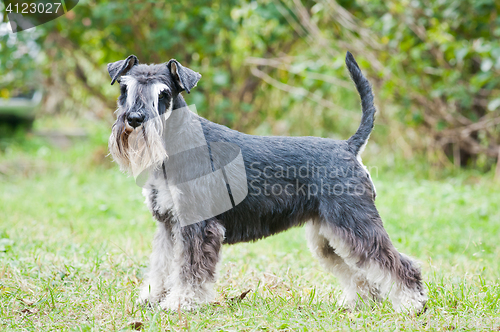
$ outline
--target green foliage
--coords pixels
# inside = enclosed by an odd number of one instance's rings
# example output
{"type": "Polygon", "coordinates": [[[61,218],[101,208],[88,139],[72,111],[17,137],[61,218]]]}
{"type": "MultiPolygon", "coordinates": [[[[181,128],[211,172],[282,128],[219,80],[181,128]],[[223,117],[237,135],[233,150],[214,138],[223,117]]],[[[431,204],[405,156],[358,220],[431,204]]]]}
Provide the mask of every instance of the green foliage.
{"type": "MultiPolygon", "coordinates": [[[[74,72],[78,73],[77,80],[86,82],[86,93],[95,93],[103,85],[109,85],[104,65],[124,58],[131,53],[136,54],[142,63],[161,63],[173,58],[203,74],[203,81],[190,97],[202,114],[222,123],[233,124],[237,121],[242,101],[244,109],[248,103],[241,99],[242,94],[250,94],[252,99],[259,80],[251,76],[243,61],[250,55],[263,56],[279,48],[291,39],[290,30],[276,11],[272,2],[259,4],[240,1],[187,1],[165,2],[91,1],[79,3],[78,8],[63,18],[49,23],[42,27],[48,36],[44,44],[44,49],[58,50],[50,56],[64,67],[57,70],[69,81],[74,82],[74,72]],[[96,69],[102,72],[95,77],[96,69]]],[[[106,88],[100,97],[107,104],[113,105],[118,89],[106,88]]]]}
{"type": "MultiPolygon", "coordinates": [[[[39,87],[41,80],[38,70],[39,63],[36,59],[40,49],[40,32],[34,31],[29,31],[22,34],[15,34],[9,33],[6,21],[6,15],[0,18],[0,98],[7,98],[28,92],[33,89],[39,87]]],[[[2,1],[0,4],[0,11],[4,12],[4,5],[2,1]]]]}
{"type": "Polygon", "coordinates": [[[2,79],[29,81],[35,67],[44,74],[49,97],[53,94],[64,95],[47,107],[73,112],[91,109],[99,116],[114,108],[118,89],[110,86],[105,65],[134,53],[144,63],[161,63],[173,58],[203,74],[202,81],[188,98],[203,116],[236,129],[262,134],[316,135],[343,138],[351,134],[358,125],[359,109],[356,95],[347,77],[343,60],[346,50],[352,51],[375,85],[384,123],[398,131],[394,135],[409,138],[410,147],[444,152],[458,165],[472,165],[488,170],[497,156],[500,143],[500,7],[496,0],[468,1],[438,0],[430,1],[320,1],[273,0],[189,1],[161,2],[99,1],[80,1],[76,8],[64,16],[37,28],[35,41],[41,46],[42,53],[37,65],[26,56],[16,57],[23,48],[22,40],[28,36],[27,32],[17,34],[19,42],[8,44],[9,36],[3,35],[0,53],[0,69],[9,73],[2,79]],[[394,104],[397,111],[387,112],[387,104],[394,104]],[[423,138],[414,140],[408,132],[423,138]]]}
{"type": "Polygon", "coordinates": [[[493,93],[495,98],[499,98],[500,76],[500,18],[493,14],[500,9],[497,1],[423,1],[383,2],[379,4],[375,2],[366,2],[363,7],[365,14],[370,17],[380,17],[380,20],[367,20],[369,26],[376,31],[380,31],[381,41],[386,44],[391,57],[396,56],[397,71],[406,75],[400,79],[410,83],[388,91],[392,94],[395,90],[400,98],[413,98],[411,93],[418,93],[431,99],[440,98],[448,105],[457,105],[455,111],[474,121],[494,109],[486,104],[478,105],[476,103],[493,93]],[[482,99],[478,94],[482,91],[482,99]]]}
{"type": "Polygon", "coordinates": [[[358,1],[359,6],[343,3],[363,23],[379,36],[379,43],[383,45],[376,54],[379,61],[385,64],[388,71],[385,75],[382,88],[384,98],[393,96],[393,100],[400,106],[400,117],[406,124],[425,128],[434,141],[434,145],[441,147],[446,151],[452,145],[457,145],[460,151],[459,155],[455,154],[453,159],[462,156],[462,160],[453,160],[464,165],[479,154],[496,157],[500,143],[500,130],[498,126],[500,115],[500,30],[499,2],[494,0],[474,1],[454,1],[450,0],[434,1],[405,1],[358,1]]]}

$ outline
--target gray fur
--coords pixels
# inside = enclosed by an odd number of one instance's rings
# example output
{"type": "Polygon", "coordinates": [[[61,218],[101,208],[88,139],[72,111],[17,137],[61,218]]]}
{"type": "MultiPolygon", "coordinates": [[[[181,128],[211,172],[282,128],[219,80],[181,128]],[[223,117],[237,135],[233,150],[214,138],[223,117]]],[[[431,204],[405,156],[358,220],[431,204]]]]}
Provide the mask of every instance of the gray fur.
{"type": "Polygon", "coordinates": [[[376,112],[376,109],[373,102],[374,98],[369,81],[365,78],[351,53],[347,51],[346,62],[351,77],[361,98],[362,109],[363,113],[361,123],[358,129],[354,135],[347,140],[348,144],[354,154],[358,155],[362,152],[369,138],[371,132],[374,126],[374,116],[376,112]]]}
{"type": "MultiPolygon", "coordinates": [[[[141,294],[140,302],[159,303],[164,309],[190,308],[213,300],[213,287],[221,245],[257,240],[306,223],[310,249],[327,269],[338,276],[344,290],[344,304],[352,307],[357,305],[359,299],[390,299],[395,309],[419,312],[425,306],[426,298],[419,270],[411,259],[399,253],[390,241],[374,203],[375,188],[367,170],[362,164],[359,154],[372,129],[375,110],[371,87],[349,52],[345,61],[361,97],[363,112],[361,124],[356,133],[347,141],[310,137],[264,137],[248,135],[211,122],[192,113],[187,113],[178,126],[172,126],[176,116],[161,121],[159,125],[152,126],[146,122],[136,129],[129,128],[126,116],[132,112],[143,112],[145,118],[156,123],[164,114],[177,112],[187,106],[180,93],[195,86],[200,75],[171,60],[167,65],[134,65],[121,77],[122,93],[119,99],[118,117],[110,140],[110,152],[124,170],[130,170],[135,165],[154,168],[145,184],[143,192],[148,206],[159,225],[153,248],[150,271],[141,294]],[[216,149],[221,160],[232,160],[235,150],[220,148],[220,143],[229,143],[240,148],[243,157],[247,188],[229,188],[229,180],[238,176],[238,170],[226,170],[224,176],[231,198],[238,194],[241,199],[233,208],[201,222],[182,227],[182,216],[189,207],[198,208],[199,201],[191,199],[182,200],[187,194],[168,181],[167,171],[175,162],[159,158],[162,154],[171,155],[172,146],[158,141],[161,130],[169,130],[171,141],[188,139],[200,124],[210,155],[216,149]],[[167,86],[168,101],[150,101],[152,93],[157,86],[167,86]],[[130,154],[128,138],[135,132],[144,133],[134,138],[141,143],[136,154],[130,154]],[[136,85],[133,96],[128,96],[125,81],[136,85]],[[238,193],[247,193],[246,198],[238,193]]],[[[182,179],[200,178],[198,197],[206,196],[211,185],[198,176],[206,174],[208,166],[193,159],[191,167],[175,167],[191,174],[182,174],[182,179]]],[[[212,171],[216,170],[218,161],[212,157],[212,171]]]]}
{"type": "Polygon", "coordinates": [[[116,61],[118,62],[108,64],[107,69],[108,67],[108,72],[111,78],[112,78],[111,85],[113,85],[118,78],[123,75],[126,75],[129,70],[134,66],[138,64],[139,62],[138,58],[134,55],[131,55],[124,60],[116,61]]]}
{"type": "Polygon", "coordinates": [[[189,94],[191,89],[196,86],[197,82],[200,80],[201,76],[200,74],[190,69],[183,66],[177,61],[175,59],[171,59],[167,64],[167,67],[173,75],[174,79],[179,86],[189,94]]]}

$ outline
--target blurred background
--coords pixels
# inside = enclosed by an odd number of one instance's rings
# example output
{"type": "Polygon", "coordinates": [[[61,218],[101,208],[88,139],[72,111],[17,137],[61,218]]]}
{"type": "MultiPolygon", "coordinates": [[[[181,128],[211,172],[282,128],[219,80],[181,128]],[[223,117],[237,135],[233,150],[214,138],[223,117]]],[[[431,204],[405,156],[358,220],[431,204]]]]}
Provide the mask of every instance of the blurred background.
{"type": "MultiPolygon", "coordinates": [[[[396,248],[420,260],[429,297],[429,309],[422,317],[398,317],[417,329],[452,330],[459,326],[492,331],[500,329],[500,249],[498,242],[500,227],[500,4],[497,0],[357,0],[167,1],[83,0],[64,16],[25,32],[11,33],[2,2],[0,20],[0,323],[12,329],[72,329],[77,324],[81,331],[116,330],[134,320],[184,331],[183,317],[154,314],[134,306],[138,287],[146,270],[155,224],[132,177],[122,174],[109,155],[107,144],[120,87],[111,85],[106,65],[135,53],[141,63],[161,63],[173,58],[203,75],[198,85],[185,99],[206,119],[255,135],[312,135],[346,140],[357,130],[361,116],[359,98],[344,66],[345,51],[351,51],[374,86],[378,113],[375,128],[363,157],[377,188],[377,206],[396,248]]],[[[352,330],[352,323],[369,326],[368,330],[385,329],[395,322],[394,313],[385,307],[356,317],[336,309],[339,288],[336,279],[312,260],[301,228],[253,244],[240,244],[225,248],[217,290],[219,307],[187,316],[193,329],[253,330],[257,324],[271,331],[280,326],[296,330],[352,330]],[[253,290],[240,306],[226,303],[249,289],[253,290]]]]}
{"type": "Polygon", "coordinates": [[[311,135],[346,139],[356,130],[361,113],[356,93],[348,78],[343,59],[347,50],[352,52],[374,85],[379,111],[376,128],[368,151],[390,164],[396,159],[403,162],[421,157],[421,162],[438,167],[471,168],[484,173],[495,170],[500,149],[500,5],[495,0],[467,1],[301,1],[297,0],[229,1],[181,1],[172,2],[134,1],[80,1],[77,7],[60,18],[31,30],[15,34],[9,32],[5,11],[0,29],[0,95],[2,104],[1,151],[5,153],[7,133],[12,134],[12,124],[18,124],[5,104],[11,97],[24,97],[33,102],[43,95],[35,113],[24,116],[24,125],[35,117],[34,132],[42,136],[58,136],[63,145],[66,137],[83,137],[87,126],[111,125],[119,88],[111,85],[105,65],[135,53],[142,63],[162,63],[174,58],[203,75],[200,85],[185,99],[196,106],[202,116],[235,129],[259,135],[311,135]],[[47,119],[64,118],[80,130],[51,133],[47,119]]]}

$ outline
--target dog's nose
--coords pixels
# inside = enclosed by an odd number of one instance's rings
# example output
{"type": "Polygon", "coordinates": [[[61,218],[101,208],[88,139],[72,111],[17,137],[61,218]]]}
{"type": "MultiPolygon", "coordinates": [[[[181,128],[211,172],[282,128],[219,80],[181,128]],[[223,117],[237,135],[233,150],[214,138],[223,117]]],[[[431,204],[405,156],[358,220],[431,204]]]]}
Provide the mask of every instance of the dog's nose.
{"type": "Polygon", "coordinates": [[[144,115],[140,113],[136,112],[131,112],[127,117],[127,121],[131,127],[136,128],[142,124],[144,120],[144,115]]]}

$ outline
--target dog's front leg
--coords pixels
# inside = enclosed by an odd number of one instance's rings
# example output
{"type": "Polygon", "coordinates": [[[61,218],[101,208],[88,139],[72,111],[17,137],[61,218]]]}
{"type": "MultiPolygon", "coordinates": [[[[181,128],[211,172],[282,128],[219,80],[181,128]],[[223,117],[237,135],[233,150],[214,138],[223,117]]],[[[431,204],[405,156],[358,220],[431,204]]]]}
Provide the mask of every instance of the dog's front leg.
{"type": "Polygon", "coordinates": [[[169,275],[171,274],[174,248],[174,244],[172,236],[172,224],[165,222],[158,222],[157,231],[153,243],[153,251],[150,258],[150,264],[148,273],[140,291],[138,303],[143,305],[147,304],[152,305],[161,301],[169,291],[171,287],[169,275]]]}
{"type": "Polygon", "coordinates": [[[215,296],[213,288],[216,278],[216,270],[219,259],[221,246],[223,242],[225,229],[216,219],[211,219],[186,226],[180,226],[179,223],[174,224],[172,229],[174,242],[174,258],[172,270],[169,279],[172,283],[172,288],[165,298],[160,304],[163,309],[170,310],[176,310],[180,307],[181,309],[188,310],[195,308],[197,305],[212,302],[215,296]]]}

